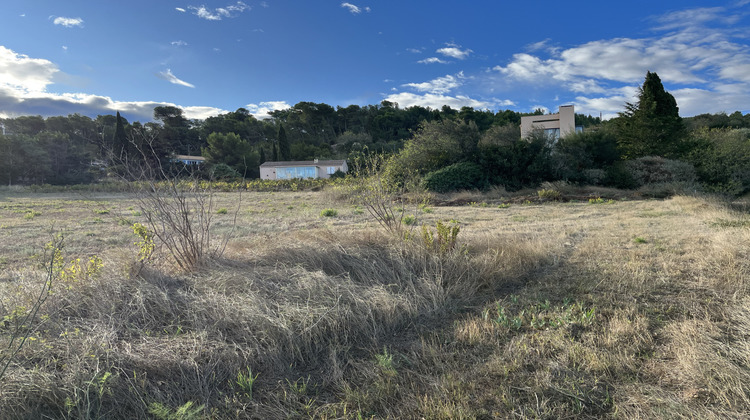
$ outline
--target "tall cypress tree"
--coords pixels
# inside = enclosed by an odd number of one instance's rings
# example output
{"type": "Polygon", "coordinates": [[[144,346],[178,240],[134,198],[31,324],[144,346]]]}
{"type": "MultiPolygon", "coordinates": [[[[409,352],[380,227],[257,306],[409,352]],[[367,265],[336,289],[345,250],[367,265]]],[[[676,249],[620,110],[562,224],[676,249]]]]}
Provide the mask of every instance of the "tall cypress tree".
{"type": "Polygon", "coordinates": [[[625,112],[620,113],[616,122],[618,129],[618,144],[625,158],[633,158],[651,156],[676,157],[685,152],[684,147],[685,130],[675,98],[665,90],[658,74],[648,71],[644,83],[639,89],[638,100],[635,104],[627,103],[625,112]]]}
{"type": "Polygon", "coordinates": [[[276,162],[279,161],[279,157],[278,148],[275,142],[272,145],[272,161],[276,162]]]}
{"type": "Polygon", "coordinates": [[[116,126],[113,138],[113,148],[112,153],[119,159],[124,158],[127,152],[128,146],[127,138],[124,127],[123,119],[118,111],[116,114],[116,126]]]}
{"type": "Polygon", "coordinates": [[[286,161],[291,160],[291,154],[289,141],[287,137],[286,133],[282,125],[280,123],[278,133],[279,156],[281,160],[286,161]]]}
{"type": "Polygon", "coordinates": [[[262,147],[260,147],[260,164],[262,164],[266,162],[266,158],[264,148],[262,147]]]}

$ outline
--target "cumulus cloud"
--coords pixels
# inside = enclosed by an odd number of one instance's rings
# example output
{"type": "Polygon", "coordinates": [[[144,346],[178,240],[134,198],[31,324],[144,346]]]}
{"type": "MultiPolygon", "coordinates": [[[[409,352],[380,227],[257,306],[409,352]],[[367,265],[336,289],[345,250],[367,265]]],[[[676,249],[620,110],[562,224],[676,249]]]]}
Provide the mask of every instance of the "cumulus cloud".
{"type": "Polygon", "coordinates": [[[478,109],[487,109],[502,106],[515,106],[514,101],[497,99],[485,100],[475,99],[467,95],[455,92],[460,88],[471,78],[465,76],[462,71],[454,75],[447,75],[433,79],[427,82],[402,84],[401,87],[412,89],[417,92],[398,92],[395,88],[393,93],[385,96],[385,100],[395,102],[404,107],[417,106],[428,107],[434,109],[438,109],[445,105],[457,109],[466,106],[478,109]]]}
{"type": "Polygon", "coordinates": [[[213,21],[219,21],[225,18],[232,18],[243,12],[252,9],[248,5],[241,1],[239,1],[234,4],[214,9],[210,9],[203,5],[199,6],[188,6],[187,8],[195,15],[202,19],[213,21]]]}
{"type": "Polygon", "coordinates": [[[577,94],[577,107],[615,115],[631,97],[622,93],[621,88],[635,89],[641,84],[647,71],[657,72],[667,88],[676,98],[682,115],[721,111],[735,105],[737,109],[746,110],[750,99],[750,48],[742,41],[745,31],[732,25],[737,19],[735,11],[722,7],[711,7],[678,11],[654,18],[654,35],[646,37],[601,39],[564,49],[547,48],[547,40],[531,45],[529,51],[514,54],[507,64],[494,67],[494,71],[510,83],[525,85],[532,87],[551,86],[577,94]],[[730,96],[722,92],[722,86],[732,86],[734,90],[730,96]]]}
{"type": "Polygon", "coordinates": [[[473,99],[467,96],[461,95],[452,96],[429,93],[423,94],[418,94],[407,92],[399,92],[401,93],[390,94],[385,97],[386,101],[398,103],[402,107],[418,106],[427,107],[434,109],[439,109],[446,105],[456,109],[466,106],[478,109],[486,109],[497,105],[498,101],[484,101],[473,99]]]}
{"type": "Polygon", "coordinates": [[[248,111],[257,118],[262,119],[270,118],[269,112],[277,110],[282,110],[287,109],[292,107],[286,101],[269,101],[267,102],[261,102],[257,104],[249,104],[245,106],[248,111]]]}
{"type": "Polygon", "coordinates": [[[28,93],[12,89],[0,85],[0,114],[0,118],[13,118],[24,115],[40,115],[46,117],[72,114],[76,113],[93,117],[97,115],[113,114],[118,110],[129,119],[144,121],[153,121],[153,109],[158,106],[174,106],[182,109],[186,118],[193,119],[202,119],[228,112],[220,108],[196,106],[192,107],[185,107],[166,102],[146,101],[136,101],[130,102],[116,101],[109,97],[82,93],[73,93],[57,94],[45,92],[34,92],[28,93]]]}
{"type": "Polygon", "coordinates": [[[445,94],[459,87],[463,84],[462,79],[464,79],[463,71],[455,75],[448,75],[431,80],[431,81],[419,83],[408,83],[401,86],[409,87],[421,92],[427,92],[433,94],[445,94]]]}
{"type": "Polygon", "coordinates": [[[447,64],[448,62],[436,57],[431,57],[421,60],[419,60],[418,63],[423,64],[436,64],[434,63],[443,64],[447,64]]]}
{"type": "Polygon", "coordinates": [[[362,8],[358,6],[351,3],[346,2],[342,2],[344,3],[341,3],[341,7],[347,9],[350,13],[355,14],[359,14],[363,11],[368,12],[368,14],[371,10],[370,7],[366,7],[362,8]]]}
{"type": "Polygon", "coordinates": [[[158,77],[171,83],[192,88],[196,87],[192,84],[178,78],[171,72],[171,68],[157,74],[158,77]]]}
{"type": "Polygon", "coordinates": [[[57,66],[50,61],[43,59],[30,58],[26,55],[20,54],[3,46],[0,46],[0,86],[15,89],[26,92],[40,92],[45,90],[47,86],[52,83],[53,76],[59,72],[57,66]]]}
{"type": "Polygon", "coordinates": [[[79,18],[57,17],[56,16],[52,22],[56,25],[60,25],[68,28],[75,27],[83,27],[83,23],[84,23],[83,19],[79,18]]]}
{"type": "Polygon", "coordinates": [[[12,118],[24,115],[58,116],[76,113],[93,117],[100,114],[111,114],[118,110],[130,119],[148,121],[153,120],[153,109],[157,106],[176,106],[182,109],[187,118],[202,119],[227,111],[212,107],[183,107],[170,103],[150,101],[130,102],[116,101],[109,97],[84,93],[51,93],[46,90],[57,79],[65,76],[54,63],[48,60],[29,57],[0,45],[0,118],[12,118]]]}
{"type": "Polygon", "coordinates": [[[466,59],[473,51],[469,49],[461,49],[459,45],[452,44],[448,44],[448,46],[443,48],[438,49],[436,52],[445,56],[460,60],[466,59]]]}

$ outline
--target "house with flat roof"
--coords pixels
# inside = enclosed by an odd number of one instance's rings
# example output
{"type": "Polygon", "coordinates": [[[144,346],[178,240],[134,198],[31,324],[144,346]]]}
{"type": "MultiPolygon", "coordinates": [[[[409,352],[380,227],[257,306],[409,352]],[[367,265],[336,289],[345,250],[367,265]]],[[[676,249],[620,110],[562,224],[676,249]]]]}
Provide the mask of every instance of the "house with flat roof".
{"type": "Polygon", "coordinates": [[[576,127],[575,122],[575,111],[573,105],[565,105],[559,107],[559,112],[554,114],[525,116],[521,117],[521,137],[526,138],[535,130],[543,130],[549,139],[557,140],[569,134],[582,131],[582,127],[576,127]]]}
{"type": "Polygon", "coordinates": [[[289,161],[267,162],[260,165],[260,178],[266,180],[290,179],[299,178],[330,178],[337,170],[345,173],[349,170],[345,160],[320,160],[316,159],[313,161],[289,161]]]}
{"type": "Polygon", "coordinates": [[[175,155],[171,162],[181,162],[186,165],[197,165],[201,164],[205,162],[205,158],[201,156],[183,155],[175,155]]]}

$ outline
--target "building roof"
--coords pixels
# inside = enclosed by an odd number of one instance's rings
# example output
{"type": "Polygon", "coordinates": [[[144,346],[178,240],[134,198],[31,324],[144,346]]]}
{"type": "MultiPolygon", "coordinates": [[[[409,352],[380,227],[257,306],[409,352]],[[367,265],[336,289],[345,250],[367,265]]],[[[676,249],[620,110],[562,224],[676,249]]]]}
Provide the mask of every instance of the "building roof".
{"type": "Polygon", "coordinates": [[[205,157],[200,156],[184,155],[175,155],[174,159],[181,160],[190,160],[201,161],[205,161],[205,157]]]}
{"type": "Polygon", "coordinates": [[[342,166],[347,162],[344,160],[319,160],[317,161],[268,161],[260,165],[262,167],[279,167],[302,166],[342,166]]]}

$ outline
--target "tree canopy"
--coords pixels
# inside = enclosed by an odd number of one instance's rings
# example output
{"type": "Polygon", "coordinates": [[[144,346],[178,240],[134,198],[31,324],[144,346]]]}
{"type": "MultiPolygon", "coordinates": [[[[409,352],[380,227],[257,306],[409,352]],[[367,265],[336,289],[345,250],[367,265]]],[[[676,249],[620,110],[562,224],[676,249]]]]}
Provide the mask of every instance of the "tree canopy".
{"type": "Polygon", "coordinates": [[[679,115],[679,110],[675,98],[665,90],[659,76],[655,73],[648,71],[643,85],[639,89],[638,100],[635,104],[627,103],[624,110],[616,121],[618,128],[618,143],[625,158],[636,158],[644,156],[652,156],[675,157],[683,153],[683,142],[685,134],[683,122],[679,115]]]}

